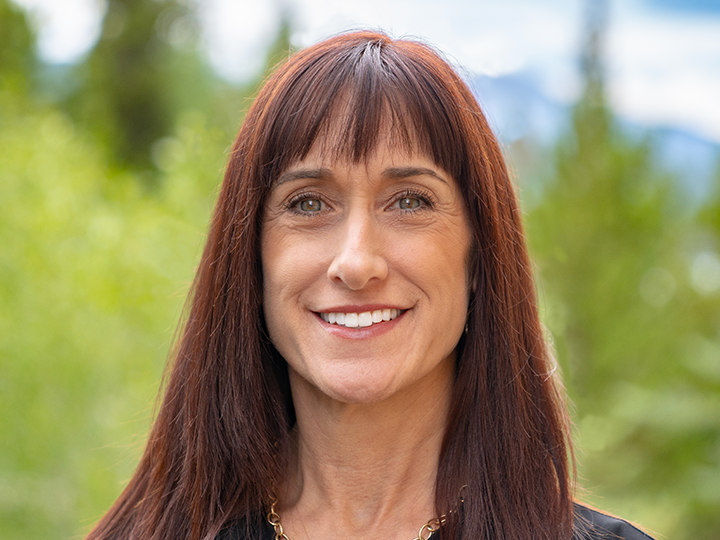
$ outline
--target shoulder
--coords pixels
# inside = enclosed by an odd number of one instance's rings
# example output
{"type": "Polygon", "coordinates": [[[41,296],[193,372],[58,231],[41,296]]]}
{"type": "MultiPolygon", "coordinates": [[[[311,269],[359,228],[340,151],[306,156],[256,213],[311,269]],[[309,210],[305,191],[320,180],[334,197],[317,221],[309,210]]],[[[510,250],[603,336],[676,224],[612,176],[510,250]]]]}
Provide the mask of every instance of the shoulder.
{"type": "Polygon", "coordinates": [[[248,527],[245,521],[238,521],[226,525],[215,538],[215,540],[272,540],[274,536],[271,528],[263,522],[255,523],[248,527]]]}
{"type": "Polygon", "coordinates": [[[574,529],[573,540],[652,540],[652,538],[628,522],[619,518],[611,516],[578,504],[575,504],[575,525],[574,529]]]}

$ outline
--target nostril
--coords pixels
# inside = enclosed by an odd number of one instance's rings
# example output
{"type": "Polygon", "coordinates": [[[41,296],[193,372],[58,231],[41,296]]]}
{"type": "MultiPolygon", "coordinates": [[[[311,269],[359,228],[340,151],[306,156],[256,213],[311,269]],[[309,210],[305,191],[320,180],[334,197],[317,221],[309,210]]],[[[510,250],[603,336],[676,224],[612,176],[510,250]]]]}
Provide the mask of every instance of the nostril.
{"type": "Polygon", "coordinates": [[[388,272],[388,266],[386,260],[382,257],[377,255],[361,257],[357,256],[339,257],[335,259],[328,269],[328,278],[334,282],[343,284],[349,288],[354,290],[361,289],[371,282],[386,279],[388,272]]]}
{"type": "Polygon", "coordinates": [[[355,290],[361,289],[374,280],[386,279],[388,271],[388,266],[382,250],[382,246],[378,238],[379,232],[371,217],[363,211],[359,211],[349,216],[342,229],[338,229],[339,241],[336,245],[338,250],[328,269],[328,278],[334,282],[355,290]]]}

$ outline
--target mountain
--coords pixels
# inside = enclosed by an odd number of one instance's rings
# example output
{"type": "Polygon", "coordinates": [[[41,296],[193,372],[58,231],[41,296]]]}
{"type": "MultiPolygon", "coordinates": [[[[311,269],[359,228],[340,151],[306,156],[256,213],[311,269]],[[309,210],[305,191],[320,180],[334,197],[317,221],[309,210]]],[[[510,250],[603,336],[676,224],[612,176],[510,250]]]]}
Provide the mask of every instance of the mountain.
{"type": "MultiPolygon", "coordinates": [[[[519,72],[509,75],[494,77],[479,75],[468,82],[480,103],[491,125],[504,145],[509,148],[512,156],[514,147],[549,148],[558,137],[568,129],[572,104],[564,103],[550,97],[543,92],[536,80],[531,74],[519,72]]],[[[710,191],[714,174],[720,162],[720,144],[692,132],[671,126],[647,126],[618,117],[621,128],[632,139],[639,140],[649,138],[660,167],[668,169],[682,182],[684,189],[694,201],[702,200],[710,191]]]]}

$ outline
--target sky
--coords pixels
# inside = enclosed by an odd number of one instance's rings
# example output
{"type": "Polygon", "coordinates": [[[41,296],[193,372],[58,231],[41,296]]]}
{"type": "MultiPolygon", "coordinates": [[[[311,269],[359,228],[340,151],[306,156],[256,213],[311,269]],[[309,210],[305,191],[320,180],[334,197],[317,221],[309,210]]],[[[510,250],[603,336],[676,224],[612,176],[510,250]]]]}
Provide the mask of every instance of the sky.
{"type": "MultiPolygon", "coordinates": [[[[495,76],[522,73],[529,75],[548,98],[561,103],[571,103],[580,92],[577,54],[585,32],[583,0],[374,0],[343,2],[335,0],[190,0],[199,4],[203,28],[203,47],[216,70],[227,79],[239,81],[254,78],[263,65],[266,48],[276,34],[282,12],[292,17],[292,45],[298,49],[341,31],[360,28],[383,29],[395,37],[416,37],[435,45],[469,77],[480,74],[495,76]]],[[[720,0],[610,0],[606,61],[608,94],[612,108],[621,118],[646,127],[668,127],[687,131],[720,145],[720,0]]],[[[31,11],[39,31],[40,56],[52,64],[77,62],[97,41],[106,4],[103,0],[13,0],[31,11]]]]}

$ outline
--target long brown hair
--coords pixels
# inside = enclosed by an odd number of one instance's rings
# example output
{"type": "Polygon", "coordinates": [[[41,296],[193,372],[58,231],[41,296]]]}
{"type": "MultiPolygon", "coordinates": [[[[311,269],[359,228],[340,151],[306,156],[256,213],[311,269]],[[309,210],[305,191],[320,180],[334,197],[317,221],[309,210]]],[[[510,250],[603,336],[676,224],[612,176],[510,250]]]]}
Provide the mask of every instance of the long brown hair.
{"type": "Polygon", "coordinates": [[[367,157],[377,144],[379,129],[389,124],[393,142],[424,153],[456,180],[463,194],[474,238],[471,260],[472,289],[467,332],[459,343],[450,418],[441,453],[436,488],[436,507],[441,514],[455,508],[461,488],[464,502],[440,533],[444,539],[568,539],[572,528],[571,465],[567,423],[561,396],[539,322],[531,267],[526,251],[518,206],[501,150],[475,98],[456,72],[431,47],[414,41],[392,40],[382,33],[358,32],[338,36],[297,53],[270,77],[255,100],[235,141],[194,285],[187,317],[168,377],[163,400],[138,469],[126,489],[88,538],[210,540],[232,519],[256,524],[287,463],[283,460],[295,414],[289,397],[286,367],[266,335],[262,306],[262,272],[259,241],[263,206],[274,181],[289,165],[307,155],[314,143],[332,128],[336,145],[327,151],[356,162],[367,157]]]}

